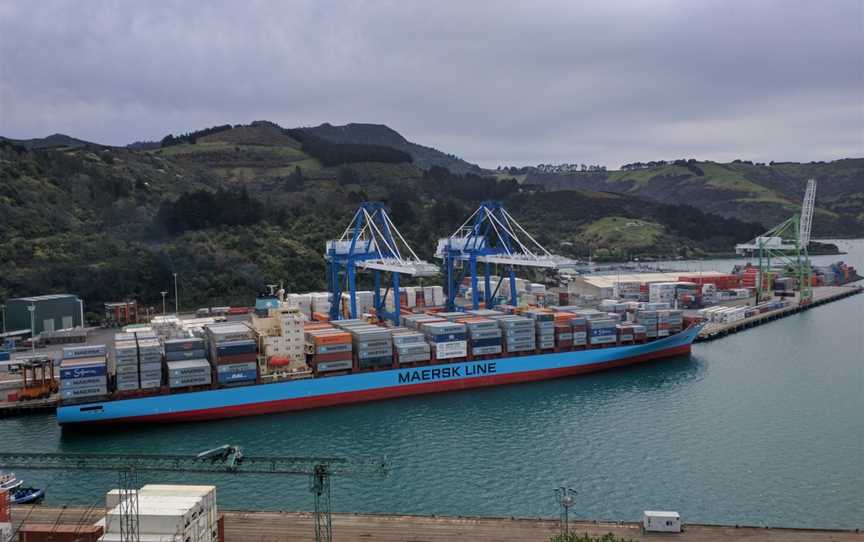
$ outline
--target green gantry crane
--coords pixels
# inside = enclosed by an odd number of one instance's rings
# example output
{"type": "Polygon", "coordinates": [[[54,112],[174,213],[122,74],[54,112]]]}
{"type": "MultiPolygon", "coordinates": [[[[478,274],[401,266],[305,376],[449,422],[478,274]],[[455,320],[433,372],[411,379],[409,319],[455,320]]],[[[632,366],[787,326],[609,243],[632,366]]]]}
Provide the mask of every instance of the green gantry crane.
{"type": "Polygon", "coordinates": [[[73,453],[0,453],[0,467],[30,470],[62,470],[116,471],[120,473],[121,497],[121,539],[125,542],[139,542],[137,500],[137,472],[170,472],[275,475],[304,475],[309,477],[310,490],[314,497],[314,533],[316,542],[332,542],[332,527],[330,501],[330,476],[338,476],[368,478],[382,478],[389,474],[389,465],[386,459],[364,461],[335,457],[323,457],[245,456],[239,446],[225,445],[194,455],[101,454],[73,453]]]}
{"type": "Polygon", "coordinates": [[[809,304],[812,300],[812,287],[811,280],[812,270],[807,249],[810,241],[817,183],[815,179],[809,179],[807,183],[801,211],[765,233],[746,243],[736,245],[736,253],[745,255],[758,257],[757,303],[762,301],[766,295],[770,296],[771,288],[768,278],[774,266],[780,267],[783,272],[796,278],[800,294],[800,304],[809,304]]]}

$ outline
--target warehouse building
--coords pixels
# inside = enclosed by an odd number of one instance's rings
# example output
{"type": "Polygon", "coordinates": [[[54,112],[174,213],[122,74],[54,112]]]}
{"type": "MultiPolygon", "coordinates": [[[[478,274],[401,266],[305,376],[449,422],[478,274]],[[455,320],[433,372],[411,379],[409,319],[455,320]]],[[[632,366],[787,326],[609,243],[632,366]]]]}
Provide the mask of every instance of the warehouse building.
{"type": "MultiPolygon", "coordinates": [[[[651,273],[595,275],[576,276],[568,286],[568,292],[572,295],[597,299],[608,299],[624,297],[627,290],[635,287],[635,291],[638,293],[640,286],[658,282],[670,282],[679,281],[678,277],[682,275],[693,275],[695,274],[681,271],[662,273],[651,273]]],[[[724,274],[714,271],[694,273],[704,277],[719,276],[724,274]]]]}
{"type": "Polygon", "coordinates": [[[74,328],[83,326],[83,303],[77,296],[69,294],[54,294],[48,295],[8,299],[5,303],[5,310],[8,330],[22,330],[31,328],[31,320],[30,307],[33,307],[34,336],[46,331],[51,331],[74,328]]]}

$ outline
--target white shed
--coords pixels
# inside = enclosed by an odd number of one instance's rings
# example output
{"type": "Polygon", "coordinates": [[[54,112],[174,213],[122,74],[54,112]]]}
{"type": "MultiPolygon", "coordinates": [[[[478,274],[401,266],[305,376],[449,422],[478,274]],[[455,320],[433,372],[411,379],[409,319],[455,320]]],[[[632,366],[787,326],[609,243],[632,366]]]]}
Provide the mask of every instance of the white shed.
{"type": "Polygon", "coordinates": [[[679,513],[672,511],[644,511],[643,520],[643,529],[647,532],[666,532],[681,533],[681,521],[679,513]]]}

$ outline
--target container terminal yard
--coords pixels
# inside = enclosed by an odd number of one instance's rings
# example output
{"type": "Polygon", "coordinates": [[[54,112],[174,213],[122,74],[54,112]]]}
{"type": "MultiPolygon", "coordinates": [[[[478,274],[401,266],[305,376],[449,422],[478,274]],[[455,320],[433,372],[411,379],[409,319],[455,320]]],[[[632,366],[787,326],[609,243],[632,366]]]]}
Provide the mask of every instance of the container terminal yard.
{"type": "MultiPolygon", "coordinates": [[[[56,409],[60,424],[203,420],[331,405],[380,398],[572,375],[685,354],[694,340],[712,340],[862,292],[856,269],[841,262],[823,267],[814,266],[799,248],[801,237],[791,244],[776,230],[741,247],[758,253],[758,263],[740,266],[729,272],[596,275],[567,272],[575,262],[552,255],[529,236],[519,237],[516,220],[494,202],[485,202],[452,237],[439,241],[437,254],[445,269],[424,262],[408,247],[380,204],[363,204],[341,238],[326,244],[329,292],[302,294],[273,290],[248,307],[219,307],[147,317],[126,302],[106,305],[106,321],[122,327],[56,332],[47,322],[23,349],[9,348],[0,357],[0,416],[56,409]],[[517,267],[555,270],[559,279],[556,284],[537,283],[515,276],[517,267]],[[425,278],[440,273],[446,278],[443,286],[400,286],[399,275],[425,278]],[[357,290],[356,272],[372,271],[374,289],[357,290]],[[380,381],[392,373],[401,391],[390,393],[380,381]],[[320,401],[314,401],[314,385],[322,389],[320,401]],[[386,273],[393,284],[381,285],[386,273]],[[298,405],[294,393],[305,394],[298,405]]],[[[14,508],[11,519],[22,540],[63,539],[61,524],[78,524],[68,539],[81,539],[85,522],[87,537],[108,542],[128,540],[128,497],[134,494],[136,518],[146,518],[148,498],[155,503],[176,491],[180,521],[190,514],[211,516],[207,528],[179,540],[257,540],[295,535],[302,539],[329,540],[330,521],[340,530],[340,539],[453,540],[487,534],[490,540],[547,540],[560,525],[555,521],[329,514],[329,484],[316,495],[328,497],[317,514],[232,512],[217,516],[214,497],[200,486],[138,487],[133,484],[108,494],[105,517],[91,522],[92,509],[14,508]]],[[[688,525],[680,540],[862,540],[859,532],[688,525]]],[[[644,524],[575,523],[574,530],[598,534],[611,532],[637,540],[654,538],[644,524]]],[[[153,529],[154,540],[174,534],[153,529]]],[[[45,298],[25,298],[32,308],[45,298]]],[[[311,479],[324,483],[316,468],[311,479]]]]}

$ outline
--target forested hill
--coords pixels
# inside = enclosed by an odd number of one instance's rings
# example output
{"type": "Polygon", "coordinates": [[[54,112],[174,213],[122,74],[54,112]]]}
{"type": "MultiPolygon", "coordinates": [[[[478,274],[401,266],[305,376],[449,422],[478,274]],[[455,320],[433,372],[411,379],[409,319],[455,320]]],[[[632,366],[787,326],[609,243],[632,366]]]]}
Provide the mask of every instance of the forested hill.
{"type": "Polygon", "coordinates": [[[453,173],[460,174],[472,173],[477,174],[482,173],[482,169],[477,165],[430,147],[423,146],[409,141],[396,131],[385,125],[375,124],[352,123],[341,126],[336,126],[326,123],[316,127],[300,129],[323,139],[338,143],[358,143],[380,145],[394,148],[406,152],[412,156],[414,162],[423,169],[427,169],[433,166],[445,167],[453,173]]]}
{"type": "Polygon", "coordinates": [[[0,257],[4,263],[0,281],[0,298],[51,292],[71,292],[82,295],[91,311],[102,301],[131,297],[155,305],[174,271],[180,274],[181,306],[247,303],[269,283],[283,279],[291,292],[325,288],[323,249],[325,241],[341,233],[361,200],[385,201],[403,234],[421,255],[431,259],[437,237],[451,234],[483,199],[502,199],[514,215],[552,251],[583,258],[591,249],[596,258],[697,256],[731,250],[732,246],[759,233],[759,225],[707,214],[692,207],[670,205],[626,195],[582,190],[555,191],[506,179],[454,174],[441,167],[420,168],[409,153],[374,143],[338,143],[284,129],[268,122],[174,135],[154,150],[93,146],[35,150],[0,141],[0,257]]]}
{"type": "Polygon", "coordinates": [[[864,236],[864,157],[824,162],[799,163],[779,162],[760,164],[744,161],[721,163],[708,161],[682,160],[627,164],[617,171],[596,170],[563,174],[542,172],[532,169],[520,172],[527,182],[540,184],[554,190],[577,189],[593,189],[633,195],[662,202],[693,205],[705,211],[739,219],[759,221],[767,228],[778,224],[800,209],[807,180],[814,177],[818,182],[813,231],[815,236],[864,236]]]}

